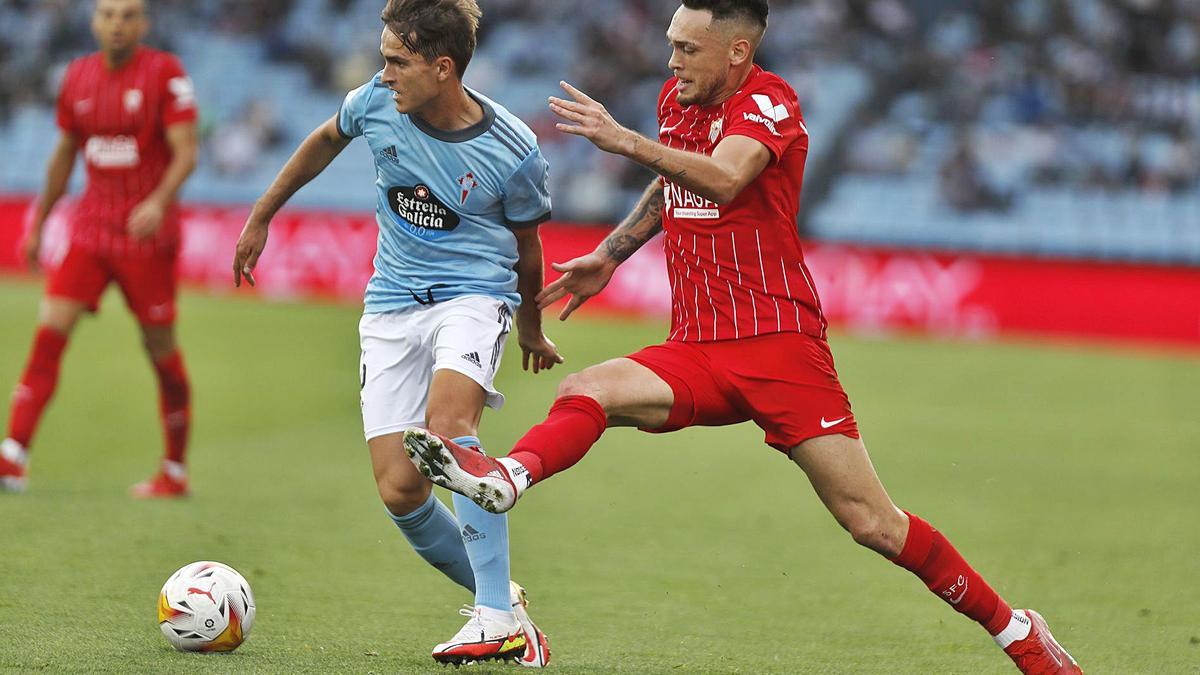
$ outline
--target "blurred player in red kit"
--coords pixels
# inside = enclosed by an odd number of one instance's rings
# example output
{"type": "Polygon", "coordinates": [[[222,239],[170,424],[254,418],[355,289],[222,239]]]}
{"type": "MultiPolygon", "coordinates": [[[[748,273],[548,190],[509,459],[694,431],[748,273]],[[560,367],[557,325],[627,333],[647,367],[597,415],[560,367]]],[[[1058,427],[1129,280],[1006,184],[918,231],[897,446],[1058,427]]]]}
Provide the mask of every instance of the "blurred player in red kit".
{"type": "Polygon", "coordinates": [[[491,459],[419,429],[406,433],[406,449],[422,473],[493,511],[507,511],[527,488],[577,463],[609,426],[632,426],[655,433],[752,421],[765,431],[766,443],[784,453],[804,471],[821,500],[854,540],[911,572],[954,609],[981,625],[1024,673],[1080,673],[1078,665],[1053,637],[1041,616],[1032,610],[1013,610],[936,528],[895,506],[874,470],[834,366],[819,298],[805,264],[796,225],[808,139],[796,94],[785,81],[752,62],[767,25],[766,0],[683,0],[666,35],[674,50],[669,65],[675,76],[666,82],[658,101],[659,143],[617,125],[601,104],[563,82],[570,99],[550,98],[561,131],[585,137],[602,150],[625,156],[659,173],[634,210],[594,252],[555,267],[564,274],[538,297],[543,306],[571,294],[561,319],[605,287],[617,266],[658,233],[663,231],[674,315],[668,341],[566,377],[546,420],[521,438],[506,458],[491,459]]]}
{"type": "Polygon", "coordinates": [[[82,152],[87,168],[87,185],[70,218],[70,244],[62,263],[49,277],[31,353],[12,398],[7,436],[0,446],[0,489],[19,491],[25,487],[29,447],[39,421],[55,390],[61,359],[71,333],[82,313],[96,311],[104,288],[115,281],[141,327],[144,344],[158,378],[166,451],[160,470],[150,479],[131,488],[137,497],[180,497],[189,492],[184,461],[190,418],[190,386],[175,336],[177,265],[181,231],[174,197],[196,164],[196,104],[192,84],[176,56],[140,45],[149,28],[144,0],[96,0],[91,28],[101,50],[72,62],[65,73],[56,113],[61,135],[50,160],[46,180],[22,251],[32,268],[38,265],[44,222],[68,186],[77,153],[82,152]]]}

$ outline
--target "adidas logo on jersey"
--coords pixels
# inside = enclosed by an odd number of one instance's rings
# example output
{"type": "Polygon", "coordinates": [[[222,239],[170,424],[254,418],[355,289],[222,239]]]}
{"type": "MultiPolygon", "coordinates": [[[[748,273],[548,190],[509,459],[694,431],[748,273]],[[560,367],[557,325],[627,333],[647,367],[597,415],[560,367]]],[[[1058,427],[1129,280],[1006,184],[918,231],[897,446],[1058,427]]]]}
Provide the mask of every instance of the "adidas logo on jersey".
{"type": "Polygon", "coordinates": [[[477,367],[481,367],[481,360],[479,354],[476,352],[470,352],[472,353],[463,354],[461,357],[471,363],[477,367]]]}
{"type": "Polygon", "coordinates": [[[395,146],[388,146],[381,151],[381,157],[390,161],[395,164],[399,165],[398,155],[395,146]]]}
{"type": "Polygon", "coordinates": [[[462,538],[464,543],[481,540],[486,538],[485,534],[478,531],[469,524],[468,524],[461,530],[462,538]]]}

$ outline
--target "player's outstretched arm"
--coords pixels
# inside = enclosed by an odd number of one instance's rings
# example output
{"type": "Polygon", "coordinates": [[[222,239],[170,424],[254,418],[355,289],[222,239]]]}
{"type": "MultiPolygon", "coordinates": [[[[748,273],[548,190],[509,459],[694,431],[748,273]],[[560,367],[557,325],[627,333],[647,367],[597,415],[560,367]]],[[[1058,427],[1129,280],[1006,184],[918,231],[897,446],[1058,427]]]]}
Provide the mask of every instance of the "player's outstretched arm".
{"type": "Polygon", "coordinates": [[[128,231],[136,239],[145,239],[155,234],[162,225],[167,210],[175,199],[178,191],[196,167],[198,154],[197,130],[195,122],[178,122],[167,127],[165,133],[166,140],[171,152],[171,160],[159,183],[153,191],[131,211],[127,224],[128,231]]]}
{"type": "Polygon", "coordinates": [[[522,366],[524,370],[532,370],[536,374],[542,370],[547,370],[564,361],[553,342],[545,336],[542,326],[542,310],[535,299],[542,289],[544,278],[543,250],[537,225],[513,230],[517,240],[518,260],[516,266],[518,278],[518,290],[523,301],[516,314],[519,344],[522,350],[522,366]]]}
{"type": "Polygon", "coordinates": [[[568,83],[560,82],[561,86],[574,100],[549,97],[550,110],[564,120],[555,127],[566,133],[585,137],[602,150],[624,156],[652,170],[676,184],[718,204],[729,203],[766,168],[771,158],[770,151],[759,141],[740,135],[728,136],[717,145],[711,156],[668,147],[644,137],[616,122],[602,105],[568,83]]]}
{"type": "Polygon", "coordinates": [[[253,287],[256,282],[253,275],[253,271],[266,244],[270,221],[282,206],[301,188],[322,172],[351,141],[338,132],[337,117],[333,117],[313,131],[303,142],[281,170],[269,188],[256,202],[244,227],[236,247],[233,269],[235,287],[240,287],[243,276],[253,287]]]}
{"type": "Polygon", "coordinates": [[[563,263],[553,263],[552,268],[563,274],[538,294],[536,299],[539,311],[568,295],[572,296],[558,318],[565,321],[576,309],[606,286],[618,266],[662,230],[662,215],[663,197],[661,180],[655,179],[646,189],[630,214],[600,244],[594,252],[563,263]]]}
{"type": "Polygon", "coordinates": [[[38,268],[42,234],[46,220],[56,204],[66,192],[74,167],[78,144],[76,137],[69,132],[62,132],[48,164],[44,187],[38,198],[30,227],[22,244],[22,253],[30,268],[34,270],[38,268]]]}

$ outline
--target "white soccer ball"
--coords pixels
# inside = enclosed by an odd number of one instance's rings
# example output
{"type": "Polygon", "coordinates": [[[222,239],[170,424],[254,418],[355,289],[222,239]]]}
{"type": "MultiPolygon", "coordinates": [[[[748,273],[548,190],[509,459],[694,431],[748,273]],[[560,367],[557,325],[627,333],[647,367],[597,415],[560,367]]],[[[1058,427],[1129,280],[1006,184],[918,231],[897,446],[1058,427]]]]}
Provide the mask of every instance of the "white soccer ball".
{"type": "Polygon", "coordinates": [[[180,651],[225,652],[235,650],[249,635],[255,616],[255,601],[248,582],[233,568],[218,562],[202,561],[189,564],[176,571],[165,583],[160,593],[157,610],[159,627],[170,644],[180,651]]]}

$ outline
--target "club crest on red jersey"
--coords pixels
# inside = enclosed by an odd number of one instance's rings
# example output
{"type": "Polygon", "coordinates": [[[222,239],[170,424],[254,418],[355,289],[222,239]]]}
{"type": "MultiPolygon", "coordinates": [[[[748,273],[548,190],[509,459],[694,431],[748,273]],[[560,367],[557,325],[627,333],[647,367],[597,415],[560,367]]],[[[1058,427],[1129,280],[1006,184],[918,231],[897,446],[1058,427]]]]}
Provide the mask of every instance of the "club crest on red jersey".
{"type": "Polygon", "coordinates": [[[123,101],[126,112],[131,113],[135,113],[141,108],[144,96],[142,91],[137,89],[129,89],[124,92],[123,101]]]}
{"type": "Polygon", "coordinates": [[[711,123],[709,133],[709,142],[714,144],[721,135],[723,131],[723,127],[724,117],[719,117],[711,123]]]}

